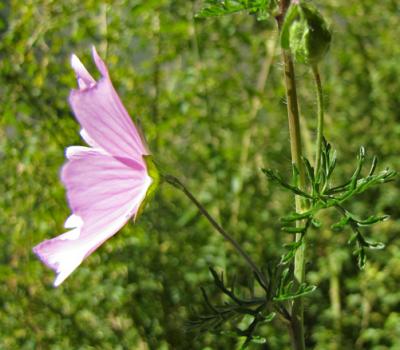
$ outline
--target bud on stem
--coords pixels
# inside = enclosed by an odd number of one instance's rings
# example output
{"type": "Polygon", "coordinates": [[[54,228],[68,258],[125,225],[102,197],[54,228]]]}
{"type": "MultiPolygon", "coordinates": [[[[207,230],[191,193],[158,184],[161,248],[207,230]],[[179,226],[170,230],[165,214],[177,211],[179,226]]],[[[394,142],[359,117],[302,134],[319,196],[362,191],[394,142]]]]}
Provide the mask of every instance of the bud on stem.
{"type": "Polygon", "coordinates": [[[281,46],[285,49],[290,49],[293,55],[298,62],[315,65],[322,59],[328,50],[331,40],[331,34],[325,20],[317,9],[313,6],[309,4],[304,4],[296,1],[292,3],[286,15],[281,32],[281,46]]]}

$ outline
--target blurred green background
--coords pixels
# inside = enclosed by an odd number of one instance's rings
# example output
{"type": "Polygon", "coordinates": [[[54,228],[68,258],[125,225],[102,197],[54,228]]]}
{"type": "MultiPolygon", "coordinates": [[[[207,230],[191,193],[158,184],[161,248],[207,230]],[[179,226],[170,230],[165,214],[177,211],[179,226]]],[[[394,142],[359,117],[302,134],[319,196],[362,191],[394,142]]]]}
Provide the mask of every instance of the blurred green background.
{"type": "MultiPolygon", "coordinates": [[[[131,115],[140,118],[153,152],[167,170],[181,178],[203,203],[263,267],[283,253],[282,244],[292,238],[280,231],[279,217],[294,209],[291,195],[271,186],[260,171],[260,167],[274,167],[290,177],[290,153],[280,59],[275,21],[257,22],[254,17],[244,14],[197,21],[193,16],[200,6],[200,1],[166,0],[97,1],[93,0],[50,1],[13,0],[0,3],[0,349],[235,349],[241,341],[211,334],[194,335],[185,331],[185,321],[204,310],[199,286],[205,286],[215,300],[222,299],[211,283],[208,265],[224,271],[229,276],[237,275],[237,284],[247,286],[249,271],[237,255],[212,229],[182,194],[164,185],[136,225],[131,223],[86,260],[61,287],[54,289],[51,285],[54,275],[35,258],[30,249],[39,242],[64,232],[63,224],[69,213],[59,175],[66,146],[81,144],[78,126],[67,103],[67,96],[76,83],[69,61],[71,53],[76,53],[91,71],[95,71],[90,55],[91,45],[95,45],[108,64],[114,84],[131,115]]],[[[325,0],[315,2],[331,23],[334,35],[333,47],[321,67],[327,101],[326,136],[338,151],[339,167],[336,175],[338,182],[351,176],[358,147],[364,145],[369,156],[379,155],[380,165],[400,170],[400,28],[399,24],[400,6],[396,0],[376,1],[325,0]]],[[[350,232],[332,233],[328,228],[335,218],[327,214],[323,228],[311,232],[306,279],[320,287],[306,301],[307,347],[322,350],[351,349],[400,349],[400,308],[399,181],[361,195],[349,208],[364,217],[376,212],[390,214],[392,219],[374,227],[367,235],[388,245],[383,251],[369,252],[366,270],[360,272],[346,243],[350,232]]],[[[315,100],[311,76],[305,67],[297,66],[306,152],[312,155],[315,130],[315,100]]],[[[254,349],[288,349],[289,340],[284,326],[276,321],[259,329],[259,333],[268,339],[268,345],[252,345],[254,349]]]]}

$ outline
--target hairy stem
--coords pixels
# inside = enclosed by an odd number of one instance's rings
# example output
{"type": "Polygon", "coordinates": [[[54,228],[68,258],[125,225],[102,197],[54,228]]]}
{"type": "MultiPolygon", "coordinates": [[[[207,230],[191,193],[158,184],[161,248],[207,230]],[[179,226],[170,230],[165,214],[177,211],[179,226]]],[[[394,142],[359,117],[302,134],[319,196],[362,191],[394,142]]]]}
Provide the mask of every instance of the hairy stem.
{"type": "Polygon", "coordinates": [[[317,124],[317,134],[316,149],[315,168],[315,172],[316,176],[319,173],[321,164],[321,154],[323,138],[324,124],[324,106],[322,86],[318,67],[316,64],[312,66],[312,71],[316,88],[317,104],[318,111],[317,124]]]}
{"type": "Polygon", "coordinates": [[[163,178],[166,182],[178,189],[182,191],[192,202],[197,207],[200,212],[220,234],[224,237],[244,259],[246,262],[262,283],[263,287],[267,288],[267,282],[263,274],[251,258],[242,248],[238,242],[227,232],[223,228],[211,215],[179,179],[174,176],[170,175],[164,175],[163,178]]]}
{"type": "MultiPolygon", "coordinates": [[[[292,162],[297,168],[299,172],[298,185],[301,189],[306,190],[305,172],[302,160],[302,146],[299,112],[294,67],[291,55],[288,51],[282,49],[282,57],[284,65],[284,77],[286,89],[287,106],[292,162]]],[[[300,350],[305,350],[304,329],[304,313],[303,298],[295,298],[293,302],[290,331],[293,349],[300,350]]],[[[297,234],[295,239],[298,241],[302,240],[302,243],[295,253],[294,270],[294,275],[297,286],[305,281],[305,254],[306,244],[303,234],[297,234]]],[[[281,12],[277,19],[280,30],[287,10],[290,4],[290,0],[281,0],[280,6],[281,12]]],[[[300,197],[295,196],[296,212],[301,213],[306,209],[306,205],[300,197]]],[[[303,225],[299,220],[296,225],[303,225]]]]}
{"type": "MultiPolygon", "coordinates": [[[[303,164],[301,159],[302,155],[302,151],[300,125],[294,68],[291,56],[288,52],[283,52],[284,70],[285,77],[287,101],[290,138],[291,145],[292,161],[296,166],[299,171],[299,187],[305,190],[305,176],[303,164]]],[[[300,350],[305,350],[304,331],[304,313],[303,298],[295,298],[293,302],[291,328],[292,326],[292,341],[293,349],[300,350]]],[[[296,234],[296,242],[302,240],[302,243],[296,251],[294,261],[294,276],[298,286],[305,281],[305,254],[306,244],[303,234],[296,234]]],[[[306,209],[304,202],[301,197],[295,196],[296,212],[301,213],[306,209]]],[[[298,221],[297,225],[302,227],[303,223],[298,221]]]]}

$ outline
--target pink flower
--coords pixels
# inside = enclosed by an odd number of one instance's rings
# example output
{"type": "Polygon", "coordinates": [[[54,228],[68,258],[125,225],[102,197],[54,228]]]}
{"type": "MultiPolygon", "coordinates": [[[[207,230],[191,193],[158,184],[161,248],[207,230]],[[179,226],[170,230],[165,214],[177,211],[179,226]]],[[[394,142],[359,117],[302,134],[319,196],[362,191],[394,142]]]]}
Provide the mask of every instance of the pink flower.
{"type": "Polygon", "coordinates": [[[76,74],[79,88],[71,91],[69,101],[77,120],[82,127],[81,136],[90,147],[72,146],[66,149],[67,163],[62,167],[61,178],[67,190],[67,196],[72,215],[65,221],[65,227],[71,230],[59,236],[41,243],[33,248],[34,253],[40,258],[42,262],[55,271],[57,275],[53,286],[58,286],[80,265],[82,261],[119,230],[132,217],[136,218],[159,182],[159,178],[146,144],[125,109],[112,84],[105,64],[93,48],[93,59],[102,76],[97,82],[88,72],[77,56],[72,55],[71,64],[76,74]]]}

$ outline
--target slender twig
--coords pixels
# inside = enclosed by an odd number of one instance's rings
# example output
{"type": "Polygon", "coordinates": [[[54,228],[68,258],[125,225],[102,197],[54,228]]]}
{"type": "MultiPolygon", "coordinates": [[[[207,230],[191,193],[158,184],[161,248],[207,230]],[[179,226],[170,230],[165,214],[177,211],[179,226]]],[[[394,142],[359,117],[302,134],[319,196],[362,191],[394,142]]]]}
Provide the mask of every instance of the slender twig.
{"type": "Polygon", "coordinates": [[[267,289],[267,281],[264,275],[257,266],[251,258],[242,248],[238,242],[227,232],[223,228],[211,215],[180,180],[174,176],[170,175],[164,175],[163,178],[169,184],[180,190],[194,203],[201,213],[221,235],[227,240],[244,259],[254,273],[258,276],[261,281],[263,285],[264,289],[267,289]]]}

